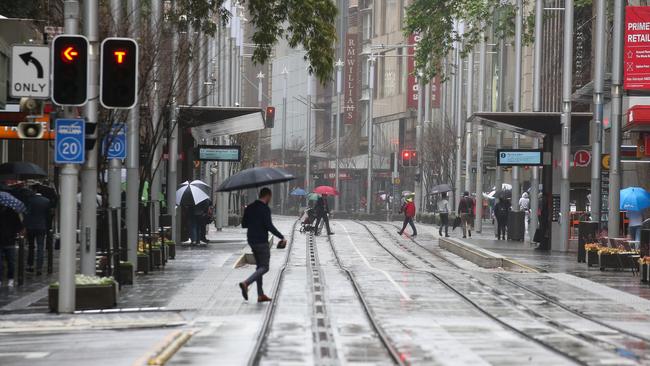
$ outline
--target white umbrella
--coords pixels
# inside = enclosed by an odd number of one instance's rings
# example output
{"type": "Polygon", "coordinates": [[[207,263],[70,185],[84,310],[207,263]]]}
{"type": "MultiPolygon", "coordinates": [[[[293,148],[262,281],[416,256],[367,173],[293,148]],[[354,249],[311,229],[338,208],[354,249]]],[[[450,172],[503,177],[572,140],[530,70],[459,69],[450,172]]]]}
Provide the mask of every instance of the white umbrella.
{"type": "Polygon", "coordinates": [[[210,198],[206,192],[206,187],[205,183],[201,182],[203,184],[195,184],[196,181],[191,182],[187,181],[180,185],[180,188],[176,192],[176,204],[186,206],[193,206],[210,198]]]}

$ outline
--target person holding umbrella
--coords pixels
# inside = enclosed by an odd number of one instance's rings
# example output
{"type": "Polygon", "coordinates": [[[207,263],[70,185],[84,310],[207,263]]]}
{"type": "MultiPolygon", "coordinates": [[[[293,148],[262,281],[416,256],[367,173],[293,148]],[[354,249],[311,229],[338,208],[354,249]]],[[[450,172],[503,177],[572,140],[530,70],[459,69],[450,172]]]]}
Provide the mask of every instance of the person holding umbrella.
{"type": "Polygon", "coordinates": [[[5,200],[0,200],[0,287],[2,287],[2,276],[4,272],[3,263],[6,259],[7,265],[7,283],[8,287],[14,287],[14,271],[16,263],[15,256],[15,249],[17,236],[24,229],[18,213],[21,209],[24,210],[24,206],[18,205],[7,204],[5,200]]]}
{"type": "Polygon", "coordinates": [[[272,196],[272,191],[268,188],[261,188],[259,195],[259,199],[248,205],[244,211],[242,222],[242,227],[247,229],[247,241],[253,252],[256,263],[256,271],[244,281],[239,283],[243,298],[248,301],[248,286],[256,281],[257,286],[258,302],[266,302],[271,301],[271,298],[264,294],[263,285],[263,275],[269,271],[270,254],[270,250],[268,242],[268,233],[270,232],[281,240],[278,246],[286,245],[286,240],[282,234],[276,229],[272,222],[271,213],[269,206],[272,196]]]}
{"type": "Polygon", "coordinates": [[[628,187],[620,191],[620,209],[627,211],[627,215],[629,219],[629,231],[631,239],[635,241],[640,241],[640,231],[643,220],[642,210],[650,207],[650,193],[644,189],[639,187],[628,187]]]}
{"type": "Polygon", "coordinates": [[[449,221],[449,213],[450,211],[449,206],[449,202],[447,199],[447,194],[443,192],[441,198],[438,202],[438,209],[440,217],[440,221],[439,236],[442,237],[443,227],[445,232],[445,237],[449,237],[448,231],[449,221]]]}
{"type": "Polygon", "coordinates": [[[325,226],[327,230],[327,235],[332,235],[334,234],[331,230],[329,222],[329,207],[327,201],[327,194],[323,194],[316,200],[316,204],[314,208],[316,216],[315,229],[315,235],[318,236],[319,234],[319,228],[321,221],[324,221],[325,226]]]}

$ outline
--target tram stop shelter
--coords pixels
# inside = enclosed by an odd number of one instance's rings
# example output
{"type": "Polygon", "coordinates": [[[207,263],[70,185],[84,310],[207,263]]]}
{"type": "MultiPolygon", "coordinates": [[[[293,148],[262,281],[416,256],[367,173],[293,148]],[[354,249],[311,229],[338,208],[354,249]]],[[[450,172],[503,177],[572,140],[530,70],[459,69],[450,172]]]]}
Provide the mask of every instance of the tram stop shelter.
{"type": "MultiPolygon", "coordinates": [[[[551,153],[551,164],[543,166],[540,179],[542,198],[540,205],[541,214],[539,226],[543,233],[540,248],[560,251],[577,250],[577,241],[573,244],[576,248],[560,248],[559,202],[560,198],[561,172],[561,112],[478,112],[469,117],[469,121],[475,124],[520,134],[540,139],[542,151],[551,153]]],[[[571,144],[572,148],[589,145],[589,130],[592,117],[592,112],[574,112],[571,116],[571,144]]],[[[581,180],[579,175],[588,177],[589,168],[582,168],[578,169],[570,168],[570,178],[573,187],[575,182],[581,180]]],[[[531,237],[535,233],[529,233],[531,237]]]]}

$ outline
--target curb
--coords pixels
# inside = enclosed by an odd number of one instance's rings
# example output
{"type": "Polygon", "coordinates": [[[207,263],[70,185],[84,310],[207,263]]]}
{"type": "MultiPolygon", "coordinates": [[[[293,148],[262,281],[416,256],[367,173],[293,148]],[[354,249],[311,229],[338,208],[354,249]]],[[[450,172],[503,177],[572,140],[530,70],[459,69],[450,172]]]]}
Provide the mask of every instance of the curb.
{"type": "Polygon", "coordinates": [[[498,268],[502,268],[506,270],[513,271],[535,273],[540,273],[544,271],[521,263],[506,257],[502,255],[479,247],[455,238],[439,238],[439,246],[444,249],[465,259],[483,268],[491,269],[498,268]]]}

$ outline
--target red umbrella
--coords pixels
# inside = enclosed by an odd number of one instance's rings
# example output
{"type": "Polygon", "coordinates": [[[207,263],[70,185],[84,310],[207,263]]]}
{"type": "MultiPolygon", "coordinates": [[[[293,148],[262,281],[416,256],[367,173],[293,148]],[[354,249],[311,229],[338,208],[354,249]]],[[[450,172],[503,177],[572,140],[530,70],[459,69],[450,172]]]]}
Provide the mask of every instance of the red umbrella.
{"type": "Polygon", "coordinates": [[[315,193],[323,195],[339,195],[339,193],[337,190],[330,186],[318,186],[312,191],[315,193]]]}

